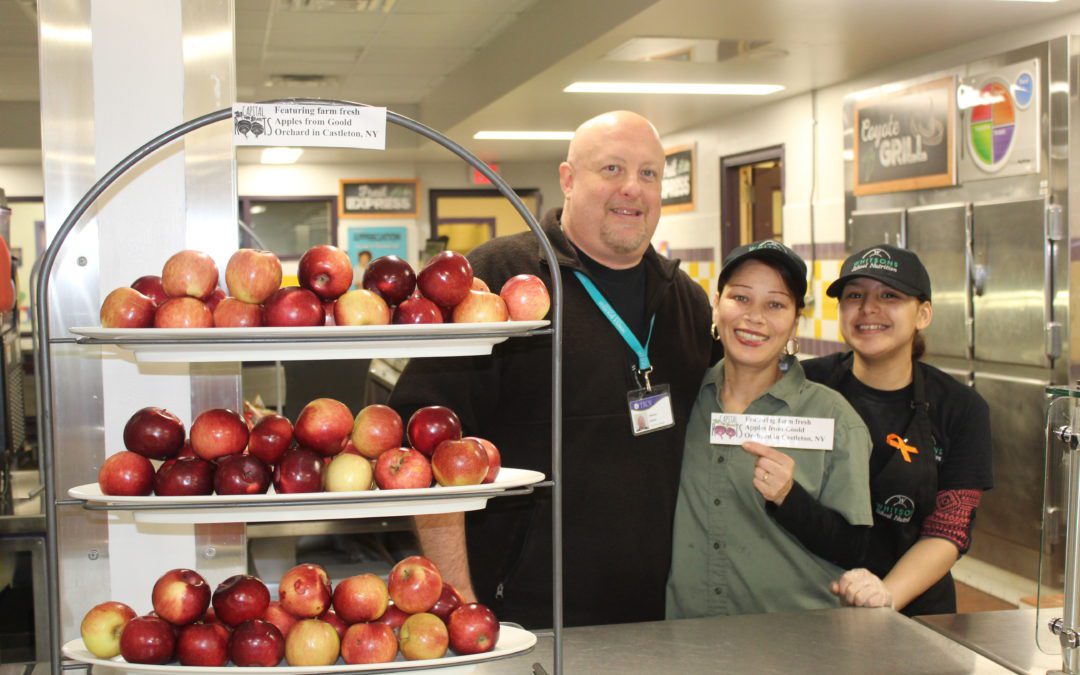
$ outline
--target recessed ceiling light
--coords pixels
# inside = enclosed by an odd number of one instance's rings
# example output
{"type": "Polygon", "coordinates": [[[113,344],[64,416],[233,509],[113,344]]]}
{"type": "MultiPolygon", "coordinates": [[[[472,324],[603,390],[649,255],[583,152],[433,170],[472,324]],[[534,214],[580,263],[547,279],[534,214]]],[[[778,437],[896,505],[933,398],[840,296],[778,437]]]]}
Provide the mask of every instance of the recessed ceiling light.
{"type": "Polygon", "coordinates": [[[303,152],[302,148],[276,147],[270,147],[262,151],[260,160],[262,164],[292,164],[296,162],[303,152]]]}
{"type": "Polygon", "coordinates": [[[780,85],[766,84],[697,83],[688,83],[660,82],[656,83],[636,82],[576,82],[563,89],[567,93],[624,93],[647,94],[686,94],[709,95],[766,95],[782,91],[785,87],[780,85]]]}
{"type": "Polygon", "coordinates": [[[479,140],[546,140],[561,141],[573,139],[574,131],[479,131],[474,134],[473,138],[479,140]]]}

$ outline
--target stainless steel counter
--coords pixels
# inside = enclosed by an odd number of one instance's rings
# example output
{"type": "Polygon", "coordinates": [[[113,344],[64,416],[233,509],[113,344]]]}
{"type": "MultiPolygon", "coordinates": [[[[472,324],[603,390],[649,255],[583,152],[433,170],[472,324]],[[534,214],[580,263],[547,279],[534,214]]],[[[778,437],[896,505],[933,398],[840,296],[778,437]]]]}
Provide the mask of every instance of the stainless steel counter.
{"type": "MultiPolygon", "coordinates": [[[[567,629],[564,636],[564,669],[567,674],[602,673],[743,673],[787,675],[793,673],[841,675],[848,673],[883,675],[948,675],[966,673],[1007,673],[1006,669],[906,617],[885,609],[837,609],[803,613],[743,616],[567,629]]],[[[551,639],[542,639],[532,654],[482,665],[473,672],[485,674],[529,673],[533,662],[539,662],[551,674],[551,639]]]]}
{"type": "MultiPolygon", "coordinates": [[[[917,622],[886,609],[837,609],[803,613],[728,617],[566,629],[564,636],[564,669],[567,674],[707,673],[802,674],[945,675],[1003,673],[1010,671],[917,622]]],[[[469,668],[467,672],[485,675],[512,673],[518,675],[532,673],[533,663],[540,663],[548,673],[552,673],[552,639],[542,637],[534,652],[469,668]]],[[[95,675],[117,675],[121,670],[95,669],[95,675]]]]}
{"type": "Polygon", "coordinates": [[[1043,610],[1044,617],[1037,628],[1035,608],[978,613],[919,617],[918,621],[956,642],[991,659],[1016,673],[1044,674],[1048,670],[1056,670],[1062,668],[1062,658],[1057,655],[1047,655],[1038,650],[1035,641],[1036,628],[1048,639],[1045,644],[1053,644],[1054,639],[1046,628],[1046,619],[1061,615],[1061,609],[1043,610]]]}

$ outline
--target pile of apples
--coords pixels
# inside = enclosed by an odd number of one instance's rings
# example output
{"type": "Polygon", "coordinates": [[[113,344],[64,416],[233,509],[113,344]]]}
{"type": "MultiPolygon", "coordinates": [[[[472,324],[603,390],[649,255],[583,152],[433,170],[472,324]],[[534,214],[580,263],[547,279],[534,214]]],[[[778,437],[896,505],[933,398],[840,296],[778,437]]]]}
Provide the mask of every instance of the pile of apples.
{"type": "Polygon", "coordinates": [[[451,409],[433,405],[415,411],[406,426],[393,408],[378,404],[363,407],[355,417],[343,402],[321,397],[303,407],[294,425],[284,416],[269,413],[251,425],[238,413],[221,407],[199,413],[190,427],[190,438],[181,419],[160,407],[146,407],[135,412],[124,425],[123,438],[126,450],[109,455],[99,470],[98,481],[102,494],[118,496],[175,496],[264,494],[272,483],[277,493],[343,492],[379,489],[410,489],[431,487],[433,477],[442,486],[477,485],[494,481],[501,467],[501,454],[494,444],[477,437],[462,437],[461,421],[451,409]],[[156,469],[151,460],[163,461],[156,469]],[[411,447],[402,446],[403,436],[411,447]]]}
{"type": "Polygon", "coordinates": [[[488,322],[541,320],[550,309],[550,298],[543,281],[532,275],[517,275],[506,282],[498,294],[493,294],[483,281],[475,277],[467,259],[459,253],[446,251],[431,258],[418,276],[407,262],[395,256],[378,257],[369,265],[361,281],[362,288],[353,289],[353,269],[347,254],[334,246],[320,245],[307,250],[298,263],[298,286],[282,287],[282,264],[276,255],[265,250],[240,249],[231,256],[224,273],[229,296],[219,286],[219,272],[211,256],[193,249],[178,252],[165,263],[161,276],[142,276],[129,287],[118,288],[109,293],[101,305],[100,320],[103,328],[183,328],[289,326],[420,324],[452,322],[488,322]]]}
{"type": "Polygon", "coordinates": [[[484,605],[465,602],[429,559],[413,555],[395,564],[386,581],[371,573],[346,578],[333,588],[323,567],[303,563],[286,572],[279,585],[279,599],[272,602],[268,587],[252,575],[235,575],[223,581],[213,592],[201,574],[189,569],[172,569],[159,578],[152,590],[152,613],[139,617],[128,605],[114,601],[103,602],[86,613],[80,626],[85,647],[98,658],[111,659],[119,654],[129,663],[162,665],[177,660],[181,666],[221,667],[230,662],[239,667],[273,667],[284,661],[288,666],[326,666],[338,663],[339,656],[347,665],[394,662],[399,652],[407,660],[443,658],[451,648],[458,656],[491,652],[498,642],[500,626],[494,613],[484,605]]]}

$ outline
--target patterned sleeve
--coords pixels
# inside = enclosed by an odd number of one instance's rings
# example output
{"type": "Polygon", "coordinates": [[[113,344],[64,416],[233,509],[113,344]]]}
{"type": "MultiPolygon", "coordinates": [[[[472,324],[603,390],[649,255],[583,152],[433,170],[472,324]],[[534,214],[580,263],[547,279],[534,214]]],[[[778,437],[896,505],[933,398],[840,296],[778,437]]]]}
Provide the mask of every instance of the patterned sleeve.
{"type": "Polygon", "coordinates": [[[981,500],[982,491],[975,489],[956,489],[937,492],[935,510],[922,522],[921,537],[942,538],[956,545],[961,555],[966,553],[970,547],[971,535],[975,512],[981,500]]]}

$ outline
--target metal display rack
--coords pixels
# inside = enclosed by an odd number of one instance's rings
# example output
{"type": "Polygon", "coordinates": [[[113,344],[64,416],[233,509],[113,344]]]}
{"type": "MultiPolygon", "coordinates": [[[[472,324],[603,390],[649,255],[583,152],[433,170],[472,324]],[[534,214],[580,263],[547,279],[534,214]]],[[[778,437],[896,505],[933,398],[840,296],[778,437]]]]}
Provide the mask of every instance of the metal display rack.
{"type": "MultiPolygon", "coordinates": [[[[36,322],[35,376],[38,389],[37,401],[42,469],[45,490],[46,540],[46,579],[49,613],[50,672],[58,673],[72,665],[62,664],[57,509],[62,506],[92,507],[81,500],[58,499],[55,472],[52,363],[51,347],[58,344],[109,344],[117,341],[52,336],[49,311],[49,288],[53,267],[66,239],[93,203],[126,172],[152,154],[191,132],[214,123],[232,119],[232,107],[201,116],[170,129],[138,148],[114,166],[89,189],[68,215],[40,259],[40,271],[35,288],[37,301],[34,307],[36,322]]],[[[561,442],[562,434],[562,283],[554,250],[536,219],[508,184],[485,164],[460,145],[421,123],[387,110],[386,115],[389,122],[414,132],[442,146],[483,174],[512,205],[538,239],[546,260],[553,271],[551,282],[551,328],[529,331],[527,335],[552,334],[552,436],[551,441],[552,463],[550,480],[533,486],[552,488],[553,546],[553,602],[554,673],[562,673],[562,627],[563,623],[561,442]]],[[[367,107],[352,101],[317,99],[284,99],[264,102],[367,107]]],[[[259,338],[254,328],[253,334],[243,342],[263,344],[288,344],[290,338],[259,338]]],[[[529,493],[532,488],[509,490],[493,496],[529,493]]],[[[453,340],[455,336],[451,334],[437,339],[453,340]]],[[[295,505],[295,502],[280,502],[279,505],[295,505]]],[[[362,343],[364,338],[351,338],[362,343]]],[[[261,505],[275,505],[272,501],[261,505]]]]}

